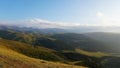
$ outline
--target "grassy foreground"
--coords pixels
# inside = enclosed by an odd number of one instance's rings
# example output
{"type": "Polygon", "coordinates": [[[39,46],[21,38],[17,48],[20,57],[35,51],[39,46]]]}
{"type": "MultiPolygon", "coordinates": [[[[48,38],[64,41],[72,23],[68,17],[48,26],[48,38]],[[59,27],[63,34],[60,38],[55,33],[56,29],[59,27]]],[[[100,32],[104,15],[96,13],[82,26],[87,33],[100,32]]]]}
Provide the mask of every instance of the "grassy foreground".
{"type": "Polygon", "coordinates": [[[5,47],[6,46],[0,45],[0,68],[84,68],[86,67],[79,66],[75,66],[59,63],[55,62],[57,63],[51,62],[50,62],[43,60],[32,58],[29,57],[22,54],[16,52],[10,49],[5,47]]]}

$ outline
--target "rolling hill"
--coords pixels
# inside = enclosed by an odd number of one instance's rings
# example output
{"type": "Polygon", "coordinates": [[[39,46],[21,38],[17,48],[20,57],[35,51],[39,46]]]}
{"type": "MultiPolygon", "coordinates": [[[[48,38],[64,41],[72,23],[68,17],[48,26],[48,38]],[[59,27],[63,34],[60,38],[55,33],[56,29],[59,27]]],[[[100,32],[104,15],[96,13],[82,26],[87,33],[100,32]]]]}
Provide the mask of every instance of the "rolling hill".
{"type": "Polygon", "coordinates": [[[0,44],[0,68],[84,68],[86,67],[78,66],[74,66],[60,63],[56,62],[58,63],[50,62],[43,60],[32,58],[29,57],[14,51],[15,50],[12,50],[5,46],[0,44]]]}
{"type": "Polygon", "coordinates": [[[96,32],[92,33],[87,33],[83,34],[95,40],[102,42],[106,44],[107,48],[109,48],[110,51],[108,52],[119,53],[120,55],[120,33],[116,33],[104,32],[96,32]]]}
{"type": "Polygon", "coordinates": [[[69,33],[53,34],[44,34],[34,33],[18,32],[11,30],[0,30],[0,37],[4,39],[12,40],[21,42],[29,44],[36,46],[40,46],[44,45],[42,46],[48,48],[59,51],[64,50],[70,50],[74,51],[77,47],[78,48],[89,51],[104,51],[102,52],[109,50],[107,46],[106,48],[106,44],[103,43],[90,38],[82,34],[69,33]]]}
{"type": "MultiPolygon", "coordinates": [[[[101,64],[96,61],[100,59],[95,58],[97,59],[92,59],[96,57],[92,56],[91,57],[85,54],[81,53],[82,54],[75,52],[60,52],[53,50],[43,47],[37,46],[38,47],[34,47],[31,45],[15,41],[7,40],[4,39],[0,39],[0,42],[1,48],[4,47],[8,49],[8,50],[12,50],[13,51],[27,56],[33,58],[45,60],[54,62],[58,62],[70,64],[77,61],[85,61],[78,64],[81,66],[84,66],[92,68],[96,68],[95,67],[101,68],[101,65],[97,65],[97,64],[101,64]],[[91,61],[89,60],[87,59],[91,59],[91,61]]],[[[72,64],[75,65],[77,64],[72,64]]]]}
{"type": "MultiPolygon", "coordinates": [[[[119,34],[117,35],[104,33],[103,35],[100,33],[96,34],[88,33],[84,34],[68,33],[60,33],[46,34],[33,32],[19,31],[8,29],[1,29],[0,32],[0,39],[1,57],[2,55],[1,61],[1,66],[7,66],[7,61],[10,65],[14,66],[13,63],[14,58],[10,58],[12,57],[23,59],[22,57],[17,57],[23,55],[23,57],[27,56],[26,57],[38,60],[34,62],[42,61],[41,60],[45,62],[49,64],[49,62],[54,64],[58,62],[59,62],[61,68],[62,63],[64,65],[70,64],[67,66],[72,65],[76,65],[83,66],[91,68],[107,68],[111,67],[114,68],[118,68],[120,67],[119,64],[120,62],[117,62],[115,61],[120,59],[120,57],[117,55],[113,55],[115,54],[119,54],[118,50],[116,51],[111,50],[116,48],[113,46],[113,41],[115,42],[116,40],[113,39],[118,39],[119,42],[119,34]],[[7,55],[5,54],[10,52],[12,52],[18,55],[13,55],[6,57],[7,55]],[[10,63],[9,58],[11,61],[10,63]],[[110,42],[109,40],[110,40],[112,41],[110,42]],[[2,64],[6,63],[5,64],[5,65],[2,64]],[[109,41],[110,43],[108,44],[109,41]],[[6,58],[3,57],[5,56],[6,58]],[[113,36],[114,38],[112,38],[113,36]],[[111,37],[112,39],[110,39],[111,37]],[[103,36],[100,36],[101,35],[103,36]],[[115,64],[112,64],[113,63],[115,64]]],[[[19,64],[23,65],[23,67],[22,68],[25,66],[29,67],[35,66],[39,68],[39,66],[37,65],[26,63],[26,62],[26,60],[24,61],[25,63],[21,64],[23,63],[19,62],[20,60],[17,59],[18,63],[19,64]],[[31,65],[33,66],[30,66],[31,65]]],[[[29,60],[33,61],[29,63],[31,63],[34,61],[30,59],[29,60]]],[[[40,62],[39,62],[40,64],[42,63],[40,62]]],[[[50,66],[50,67],[54,68],[51,66],[50,66]]],[[[115,47],[117,46],[116,44],[115,47]]],[[[117,49],[119,49],[118,47],[117,49]]],[[[44,66],[43,68],[45,68],[44,66]]],[[[67,68],[66,66],[65,68],[67,68]]]]}

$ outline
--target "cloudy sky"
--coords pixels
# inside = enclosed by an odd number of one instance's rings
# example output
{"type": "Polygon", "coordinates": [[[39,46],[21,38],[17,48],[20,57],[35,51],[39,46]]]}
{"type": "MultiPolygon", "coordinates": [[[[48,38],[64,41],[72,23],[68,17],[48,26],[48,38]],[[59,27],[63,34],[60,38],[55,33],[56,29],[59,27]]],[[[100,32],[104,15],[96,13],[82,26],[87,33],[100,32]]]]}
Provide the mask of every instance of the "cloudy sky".
{"type": "Polygon", "coordinates": [[[23,26],[33,27],[48,28],[62,28],[79,27],[84,27],[92,26],[97,27],[95,26],[102,27],[120,27],[120,0],[0,0],[0,24],[13,24],[23,26]]]}

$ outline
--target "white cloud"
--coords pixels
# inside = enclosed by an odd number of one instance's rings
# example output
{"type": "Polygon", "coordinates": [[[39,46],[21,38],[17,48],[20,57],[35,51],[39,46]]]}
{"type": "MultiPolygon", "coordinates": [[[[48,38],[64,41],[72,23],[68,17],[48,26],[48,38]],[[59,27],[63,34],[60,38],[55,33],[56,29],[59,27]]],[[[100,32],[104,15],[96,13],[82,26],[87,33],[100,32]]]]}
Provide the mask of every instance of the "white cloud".
{"type": "Polygon", "coordinates": [[[27,27],[32,27],[45,28],[66,28],[69,27],[67,28],[71,27],[80,26],[82,24],[78,23],[74,23],[60,22],[54,22],[40,19],[37,18],[33,19],[24,21],[27,27]]]}
{"type": "Polygon", "coordinates": [[[118,26],[116,27],[120,26],[120,19],[119,19],[112,17],[108,16],[101,12],[97,12],[96,14],[96,18],[97,17],[95,22],[97,23],[95,24],[98,24],[102,26],[108,26],[114,27],[118,26]]]}
{"type": "Polygon", "coordinates": [[[82,25],[79,23],[74,23],[60,22],[55,22],[44,20],[38,18],[34,18],[34,19],[27,20],[13,21],[0,21],[0,24],[7,25],[15,25],[25,27],[30,27],[43,28],[66,28],[78,26],[82,25]]]}
{"type": "Polygon", "coordinates": [[[101,12],[97,12],[96,15],[96,16],[100,17],[103,17],[105,15],[101,12]]]}
{"type": "MultiPolygon", "coordinates": [[[[0,25],[1,24],[16,25],[24,27],[28,27],[43,28],[79,28],[84,27],[88,28],[88,27],[92,28],[96,28],[97,27],[102,30],[110,29],[109,28],[109,26],[112,30],[113,28],[110,27],[118,27],[116,28],[120,27],[120,19],[115,18],[107,16],[107,15],[101,12],[97,12],[96,15],[96,17],[92,18],[95,20],[88,20],[88,23],[83,23],[85,22],[80,23],[76,23],[62,22],[55,22],[41,19],[37,18],[32,19],[28,20],[14,21],[0,21],[0,25]],[[91,23],[89,22],[95,22],[93,23],[89,24],[91,23]]],[[[115,31],[115,28],[114,29],[115,31]]]]}

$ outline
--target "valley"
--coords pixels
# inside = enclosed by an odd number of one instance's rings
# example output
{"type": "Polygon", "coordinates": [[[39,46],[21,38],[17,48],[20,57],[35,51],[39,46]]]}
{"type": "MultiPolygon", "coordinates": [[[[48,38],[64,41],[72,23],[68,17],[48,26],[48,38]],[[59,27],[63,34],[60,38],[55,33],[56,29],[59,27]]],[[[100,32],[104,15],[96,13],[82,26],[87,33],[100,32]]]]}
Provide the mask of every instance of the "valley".
{"type": "MultiPolygon", "coordinates": [[[[76,67],[81,67],[81,66],[89,68],[107,68],[111,65],[112,68],[118,67],[119,68],[119,64],[120,62],[116,62],[115,60],[119,60],[120,58],[118,52],[119,51],[116,51],[112,52],[108,47],[107,43],[103,42],[102,44],[102,41],[92,38],[85,34],[69,33],[56,33],[48,34],[50,33],[45,34],[41,33],[35,33],[31,31],[30,33],[26,31],[17,31],[13,29],[6,29],[8,30],[1,29],[0,32],[0,42],[1,48],[5,48],[5,51],[5,52],[10,50],[13,52],[13,56],[11,57],[16,57],[16,58],[18,57],[14,55],[14,52],[19,54],[22,55],[26,56],[30,58],[36,59],[43,60],[49,64],[49,62],[55,63],[58,62],[62,65],[62,64],[69,65],[67,66],[72,65],[76,67]],[[116,64],[111,64],[112,62],[116,64]]],[[[6,62],[8,61],[5,59],[3,58],[1,62],[6,62]]],[[[3,52],[4,52],[4,51],[0,51],[3,52]]],[[[3,54],[2,52],[2,54],[1,57],[3,54]]],[[[8,56],[7,58],[9,58],[8,56]]],[[[20,58],[19,56],[18,58],[20,58]]],[[[6,64],[5,66],[7,66],[6,64]]],[[[60,67],[62,68],[62,66],[60,67]]],[[[32,68],[34,68],[33,66],[32,68]]],[[[67,68],[66,66],[65,68],[67,68]]],[[[23,65],[24,67],[24,64],[23,65]]]]}

